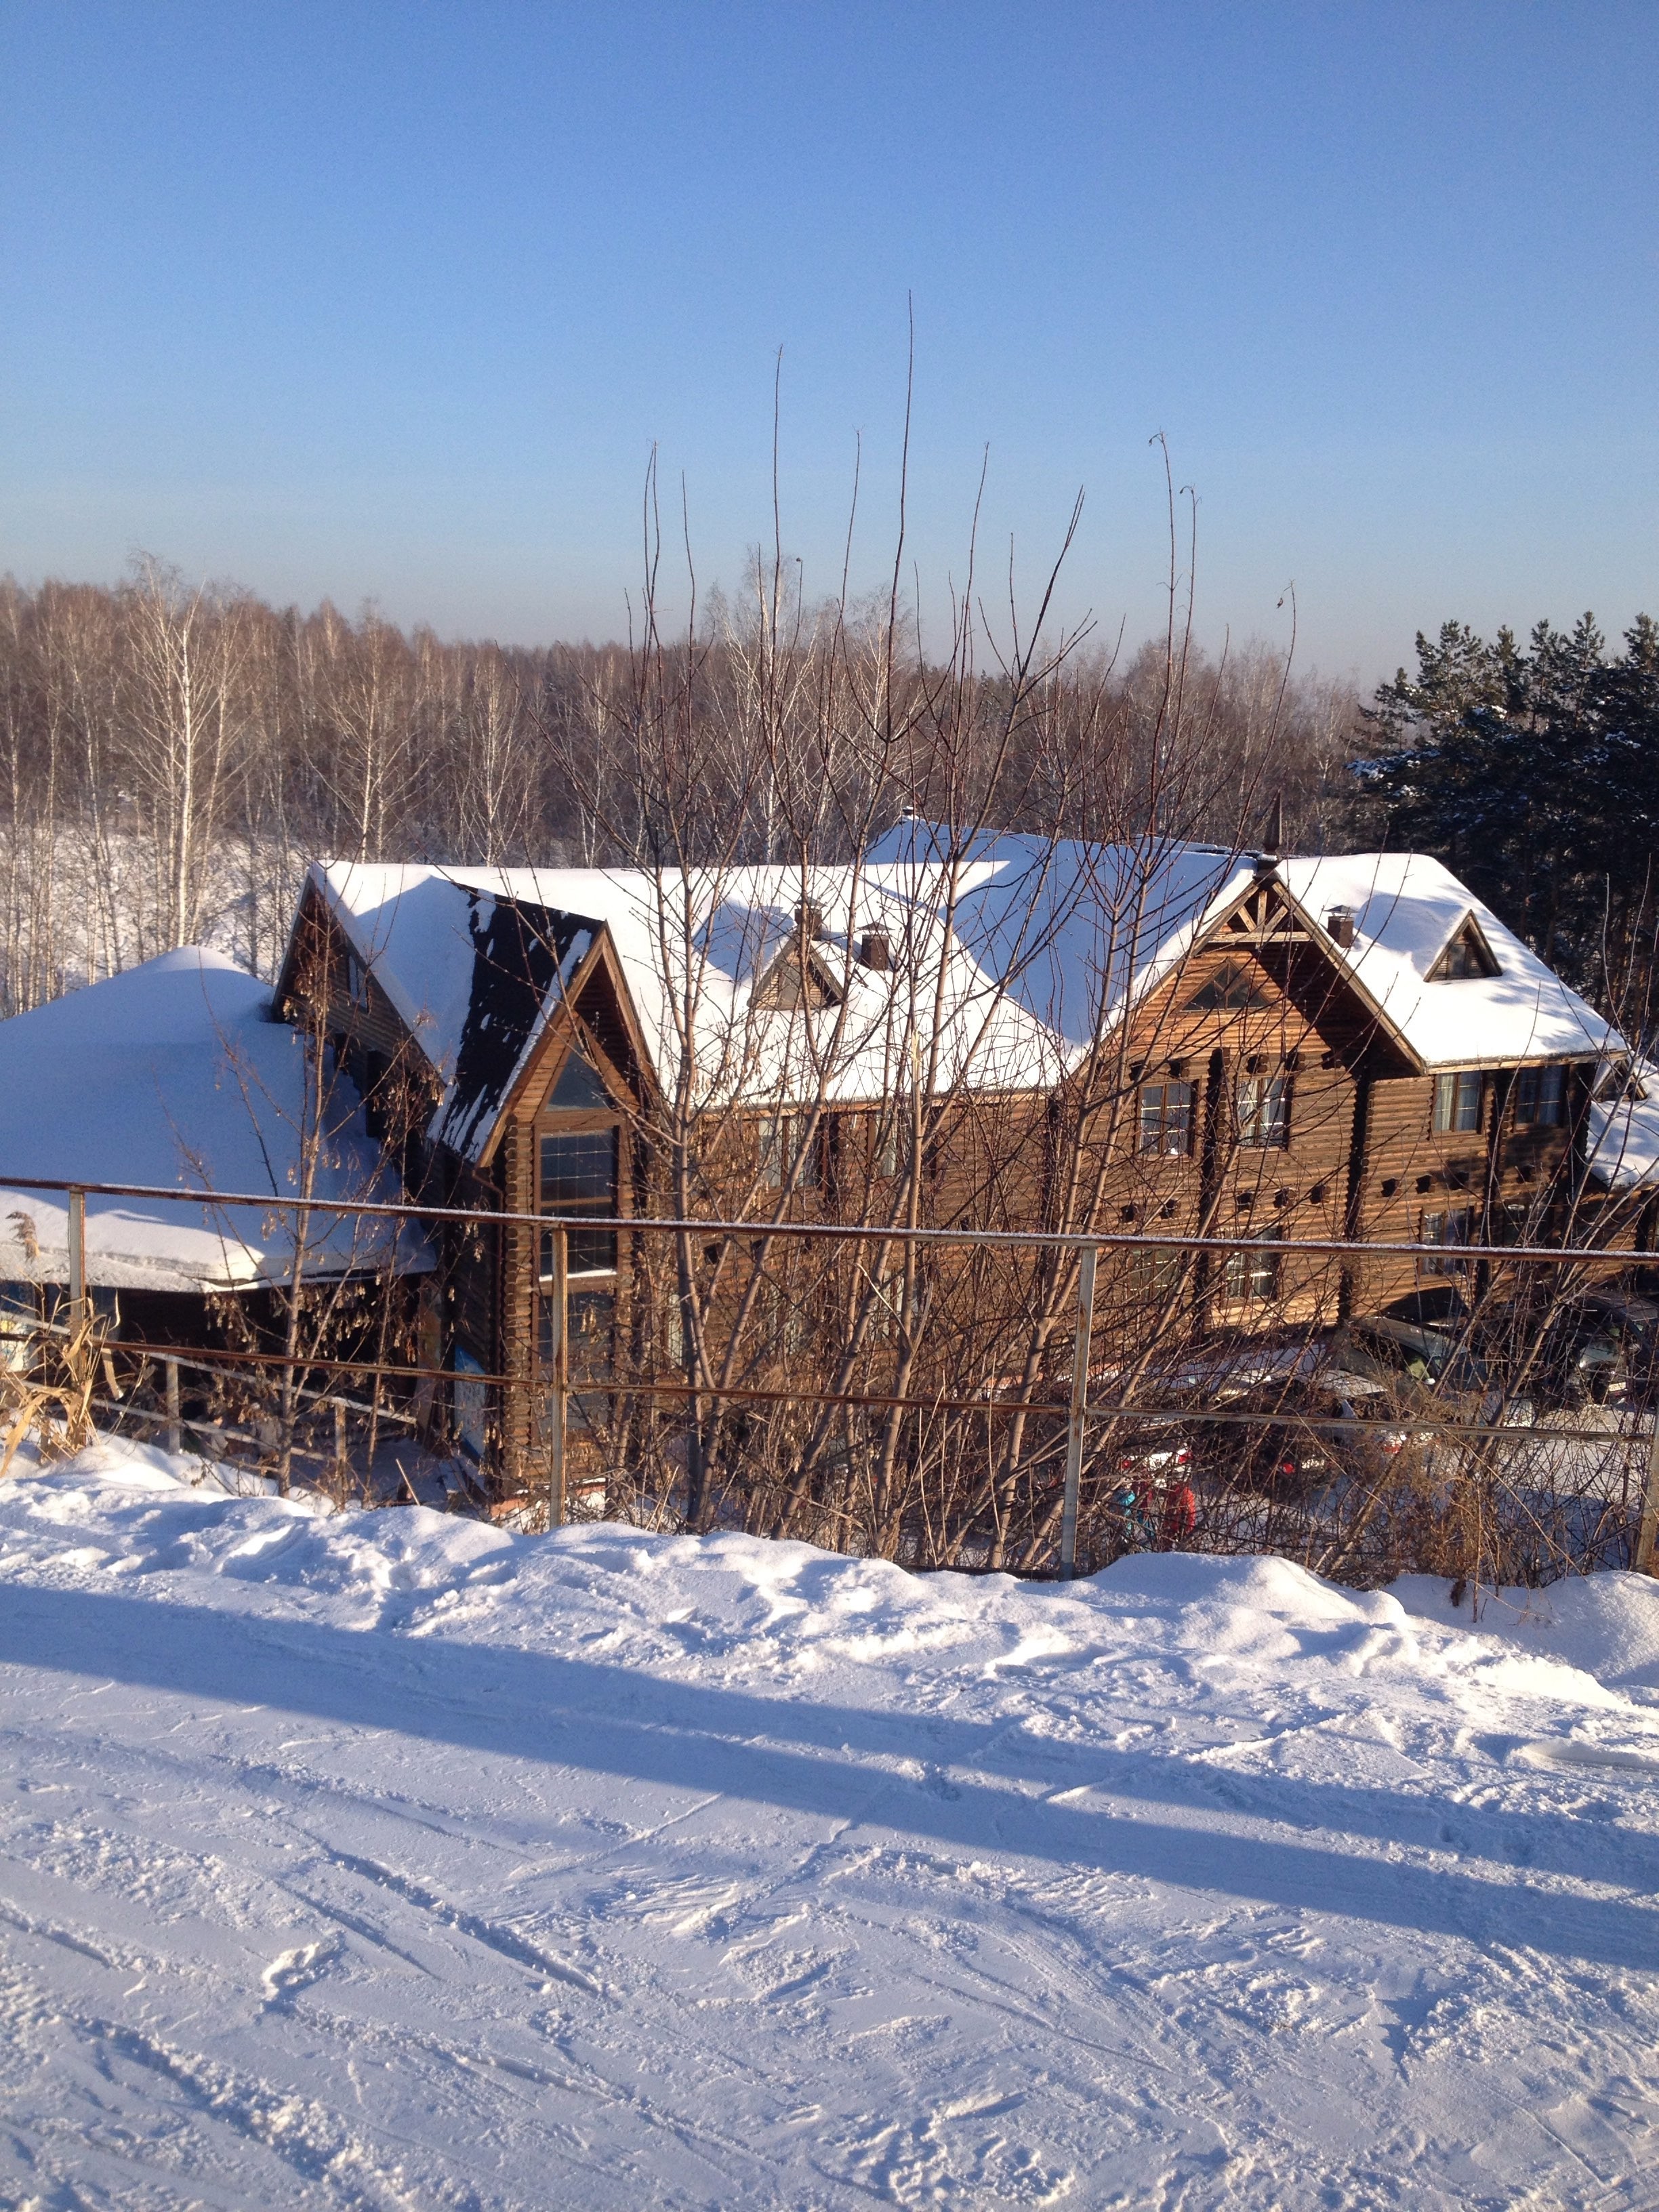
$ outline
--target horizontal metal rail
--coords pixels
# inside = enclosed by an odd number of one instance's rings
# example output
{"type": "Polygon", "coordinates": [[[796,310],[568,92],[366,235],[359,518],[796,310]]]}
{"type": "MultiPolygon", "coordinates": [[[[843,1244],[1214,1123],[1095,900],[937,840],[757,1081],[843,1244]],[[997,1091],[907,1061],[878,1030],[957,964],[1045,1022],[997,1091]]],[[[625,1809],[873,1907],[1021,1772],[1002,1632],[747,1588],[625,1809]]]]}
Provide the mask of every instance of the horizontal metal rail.
{"type": "MultiPolygon", "coordinates": [[[[1576,1262],[1659,1264],[1659,1255],[1606,1247],[1435,1244],[1416,1242],[1086,1230],[1058,1231],[912,1228],[897,1224],[860,1224],[784,1220],[576,1216],[422,1205],[409,1201],[330,1200],[261,1194],[0,1175],[0,1191],[36,1190],[138,1199],[215,1208],[275,1209],[337,1220],[364,1217],[476,1226],[681,1233],[750,1240],[773,1235],[832,1241],[1073,1250],[1087,1247],[1224,1252],[1261,1249],[1284,1255],[1304,1252],[1336,1256],[1389,1255],[1435,1259],[1443,1267],[1474,1260],[1565,1265],[1576,1262]]],[[[249,1282],[246,1290],[282,1285],[249,1282]]]]}
{"type": "MultiPolygon", "coordinates": [[[[1629,1430],[1450,1421],[1407,1411],[1384,1415],[1308,1415],[1282,1408],[1264,1411],[1128,1403],[1105,1405],[1089,1401],[1088,1419],[1173,1424],[1193,1422],[1326,1429],[1349,1433],[1366,1429],[1475,1439],[1527,1436],[1569,1442],[1628,1444],[1646,1439],[1653,1425],[1629,1430]]],[[[567,1386],[571,1397],[659,1396],[715,1402],[830,1405],[840,1407],[998,1416],[1065,1416],[1066,1406],[1057,1399],[896,1395],[647,1377],[574,1381],[567,1386]]],[[[207,1372],[246,1365],[382,1377],[391,1382],[426,1380],[539,1390],[552,1387],[535,1376],[404,1366],[281,1354],[116,1341],[105,1347],[112,1356],[137,1360],[174,1360],[207,1372]]],[[[374,1409],[326,1394],[305,1394],[326,1405],[341,1405],[368,1416],[374,1409]]],[[[386,1407],[379,1418],[409,1424],[412,1417],[386,1407]]]]}

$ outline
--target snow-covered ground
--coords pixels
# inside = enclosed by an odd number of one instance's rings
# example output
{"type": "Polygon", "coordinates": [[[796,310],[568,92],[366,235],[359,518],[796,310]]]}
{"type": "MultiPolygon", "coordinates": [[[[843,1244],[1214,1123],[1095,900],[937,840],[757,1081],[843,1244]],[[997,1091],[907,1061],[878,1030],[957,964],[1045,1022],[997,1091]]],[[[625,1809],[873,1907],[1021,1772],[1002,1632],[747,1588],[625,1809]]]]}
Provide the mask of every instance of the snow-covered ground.
{"type": "Polygon", "coordinates": [[[1023,2205],[1635,2207],[1659,2203],[1659,1589],[1619,1575],[1491,1601],[1475,1633],[1433,1583],[1355,1596],[1275,1561],[1140,1558],[1068,1590],[936,1576],[738,1538],[656,1539],[613,1524],[527,1538],[419,1509],[343,1516],[183,1485],[160,1456],[106,1444],[74,1464],[1,1485],[0,2202],[48,2208],[1023,2205]]]}

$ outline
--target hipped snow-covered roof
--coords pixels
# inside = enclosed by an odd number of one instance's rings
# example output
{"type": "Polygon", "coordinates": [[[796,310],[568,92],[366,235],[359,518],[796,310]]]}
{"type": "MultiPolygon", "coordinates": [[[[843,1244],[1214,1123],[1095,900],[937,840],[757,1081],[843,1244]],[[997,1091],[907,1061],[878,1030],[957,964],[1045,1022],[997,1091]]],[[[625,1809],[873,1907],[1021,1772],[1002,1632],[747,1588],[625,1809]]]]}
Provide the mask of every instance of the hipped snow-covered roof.
{"type": "MultiPolygon", "coordinates": [[[[1162,981],[1263,878],[1255,856],[1166,839],[1106,844],[988,835],[953,854],[937,829],[908,819],[847,867],[698,870],[668,881],[634,870],[448,868],[338,863],[313,869],[313,880],[446,1086],[434,1132],[475,1158],[555,1008],[603,933],[659,1073],[678,1065],[681,1020],[689,1006],[702,1102],[881,1098],[907,1079],[913,1036],[939,1046],[936,1082],[1007,1089],[1050,1085],[1162,981]],[[835,1003],[813,1009],[775,1001],[757,988],[797,942],[795,913],[816,908],[813,968],[836,982],[835,1003]],[[867,966],[855,954],[870,928],[886,933],[890,964],[867,966]]],[[[1278,862],[1276,878],[1306,913],[1327,956],[1375,1011],[1380,1026],[1427,1068],[1590,1056],[1617,1044],[1607,1026],[1438,863],[1419,855],[1369,854],[1278,862]],[[1449,940],[1473,917],[1498,972],[1438,982],[1429,976],[1449,940]],[[1345,949],[1322,926],[1337,906],[1353,916],[1353,942],[1345,949]]]]}
{"type": "MultiPolygon", "coordinates": [[[[305,1044],[295,1030],[270,1020],[270,988],[214,951],[186,947],[0,1023],[0,1175],[295,1196],[300,1187],[306,1111],[305,1044]]],[[[86,1273],[92,1285],[200,1292],[240,1289],[286,1278],[294,1260],[294,1216],[287,1211],[88,1196],[86,1214],[86,1273]]],[[[68,1279],[67,1199],[0,1185],[0,1277],[61,1284],[68,1279]]],[[[364,1134],[355,1095],[343,1083],[325,1120],[341,1123],[317,1149],[317,1200],[395,1199],[378,1149],[364,1134]]],[[[385,1263],[396,1233],[390,1224],[313,1218],[304,1251],[307,1272],[328,1275],[385,1263]]],[[[395,1259],[401,1272],[420,1272],[432,1263],[426,1243],[404,1229],[395,1259]]]]}
{"type": "Polygon", "coordinates": [[[1659,1066],[1638,1057],[1627,1069],[1616,1066],[1607,1071],[1606,1096],[1595,1098],[1589,1109],[1586,1132],[1586,1162],[1592,1175],[1608,1189],[1623,1192],[1659,1184],[1659,1066]]]}

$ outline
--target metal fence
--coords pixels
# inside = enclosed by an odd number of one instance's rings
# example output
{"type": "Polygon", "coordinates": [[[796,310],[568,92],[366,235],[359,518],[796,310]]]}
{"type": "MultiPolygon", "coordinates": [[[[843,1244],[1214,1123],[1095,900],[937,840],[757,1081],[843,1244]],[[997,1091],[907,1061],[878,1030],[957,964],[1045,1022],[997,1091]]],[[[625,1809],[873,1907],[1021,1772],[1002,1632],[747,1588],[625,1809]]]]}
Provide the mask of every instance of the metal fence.
{"type": "MultiPolygon", "coordinates": [[[[12,1326],[46,1360],[96,1304],[85,1267],[88,1195],[302,1217],[313,1235],[343,1218],[415,1223],[450,1251],[522,1231],[534,1272],[528,1336],[498,1364],[422,1357],[405,1329],[399,1357],[365,1356],[366,1336],[208,1344],[101,1338],[101,1419],[160,1437],[321,1469],[315,1480],[369,1497],[374,1440],[389,1433],[453,1444],[463,1392],[493,1407],[481,1466],[456,1498],[550,1522],[612,1515],[665,1526],[744,1526],[933,1565],[1069,1576],[1139,1547],[1282,1552],[1321,1571],[1364,1582],[1413,1566],[1481,1580],[1538,1580],[1594,1565],[1652,1566],[1659,1510],[1653,1337],[1631,1297],[1615,1358],[1564,1374],[1560,1341],[1596,1343],[1591,1323],[1642,1255],[1579,1246],[1432,1245],[1120,1231],[1077,1234],[764,1218],[603,1219],[375,1201],[322,1206],[299,1197],[0,1177],[0,1188],[67,1195],[67,1280],[12,1326]],[[1446,1310],[1431,1322],[1334,1312],[1334,1292],[1293,1320],[1264,1298],[1253,1322],[1218,1313],[1228,1271],[1306,1269],[1412,1269],[1446,1310]],[[572,1242],[590,1256],[596,1231],[628,1248],[615,1279],[633,1287],[629,1323],[584,1367],[577,1319],[597,1278],[570,1268],[572,1242]],[[924,1316],[915,1285],[1018,1283],[1008,1310],[942,1319],[943,1293],[924,1316]],[[848,1334],[847,1284],[904,1284],[879,1327],[848,1334]],[[690,1327],[686,1259],[709,1276],[690,1327]]],[[[303,1268],[264,1293],[279,1302],[317,1287],[303,1268]]]]}

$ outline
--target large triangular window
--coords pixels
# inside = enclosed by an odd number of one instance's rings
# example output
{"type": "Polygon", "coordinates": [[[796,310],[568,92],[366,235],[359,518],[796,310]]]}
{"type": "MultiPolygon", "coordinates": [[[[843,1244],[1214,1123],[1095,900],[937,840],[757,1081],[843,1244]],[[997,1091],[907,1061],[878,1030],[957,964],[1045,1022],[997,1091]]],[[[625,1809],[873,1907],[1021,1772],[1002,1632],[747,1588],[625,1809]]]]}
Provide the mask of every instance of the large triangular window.
{"type": "Polygon", "coordinates": [[[573,1045],[546,1102],[548,1108],[566,1110],[604,1112],[615,1110],[615,1104],[598,1073],[579,1048],[573,1045]]]}
{"type": "Polygon", "coordinates": [[[1473,915],[1462,923],[1428,969],[1428,980],[1436,981],[1496,976],[1501,970],[1473,915]]]}
{"type": "Polygon", "coordinates": [[[1266,1005],[1269,998],[1259,978],[1247,967],[1231,963],[1210,976],[1188,1002],[1186,1011],[1193,1012],[1242,1012],[1266,1005]]]}

